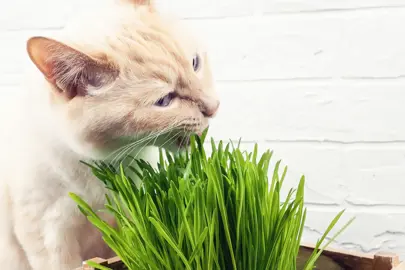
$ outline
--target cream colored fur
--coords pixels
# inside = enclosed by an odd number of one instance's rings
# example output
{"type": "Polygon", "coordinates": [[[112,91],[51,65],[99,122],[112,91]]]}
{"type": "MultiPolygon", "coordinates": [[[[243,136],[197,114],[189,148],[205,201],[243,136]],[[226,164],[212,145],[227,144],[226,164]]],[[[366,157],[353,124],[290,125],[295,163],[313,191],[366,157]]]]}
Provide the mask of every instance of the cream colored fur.
{"type": "Polygon", "coordinates": [[[25,80],[22,90],[2,113],[2,127],[0,142],[3,153],[0,162],[0,215],[0,264],[3,270],[71,270],[81,265],[82,261],[94,257],[107,257],[113,255],[103,244],[100,236],[84,218],[68,195],[71,191],[83,197],[95,208],[101,208],[104,203],[105,188],[79,160],[104,159],[114,162],[121,156],[130,152],[153,162],[156,152],[153,146],[163,146],[176,150],[190,133],[202,131],[208,124],[208,119],[214,116],[219,104],[216,97],[206,52],[176,21],[161,17],[150,4],[140,0],[126,1],[103,0],[100,5],[84,12],[69,23],[68,27],[52,38],[36,37],[29,40],[27,49],[34,66],[32,75],[25,80]],[[166,107],[155,103],[169,93],[173,93],[171,102],[166,107]],[[197,70],[193,69],[192,60],[197,54],[200,60],[200,65],[197,70]]]}

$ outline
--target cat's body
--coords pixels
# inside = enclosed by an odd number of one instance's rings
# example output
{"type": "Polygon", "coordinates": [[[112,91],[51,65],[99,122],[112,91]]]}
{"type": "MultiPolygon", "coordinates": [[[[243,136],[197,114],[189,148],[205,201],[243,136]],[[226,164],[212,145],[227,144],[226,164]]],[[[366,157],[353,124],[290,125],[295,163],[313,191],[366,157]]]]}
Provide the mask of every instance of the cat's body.
{"type": "Polygon", "coordinates": [[[214,92],[205,52],[201,52],[189,39],[182,39],[168,21],[161,19],[151,6],[143,1],[112,1],[103,9],[95,9],[95,15],[88,17],[89,21],[98,17],[103,26],[82,26],[84,19],[75,21],[54,40],[40,37],[30,39],[27,46],[29,54],[36,67],[32,77],[24,83],[23,90],[3,114],[0,146],[4,153],[0,161],[0,230],[0,264],[4,270],[71,270],[80,265],[82,261],[94,257],[107,257],[113,254],[103,243],[98,233],[86,220],[68,195],[71,191],[84,198],[95,208],[102,208],[106,191],[100,182],[80,160],[105,159],[111,161],[130,152],[152,161],[156,153],[151,145],[160,146],[181,147],[182,141],[192,132],[199,132],[207,126],[208,118],[212,117],[219,105],[214,92]]]}

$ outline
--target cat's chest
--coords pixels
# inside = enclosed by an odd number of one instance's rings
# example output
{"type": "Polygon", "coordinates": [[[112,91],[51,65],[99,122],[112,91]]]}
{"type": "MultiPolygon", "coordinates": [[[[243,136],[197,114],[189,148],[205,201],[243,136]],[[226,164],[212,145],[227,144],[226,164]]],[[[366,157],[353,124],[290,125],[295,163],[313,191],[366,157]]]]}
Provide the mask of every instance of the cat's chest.
{"type": "Polygon", "coordinates": [[[105,196],[107,192],[104,183],[93,175],[89,169],[86,169],[80,172],[79,172],[66,184],[65,193],[74,193],[79,196],[87,203],[96,210],[103,208],[106,202],[105,196]]]}
{"type": "MultiPolygon", "coordinates": [[[[79,222],[81,225],[76,228],[76,233],[81,249],[81,255],[84,261],[96,257],[103,257],[108,258],[114,256],[113,252],[107,246],[103,240],[100,232],[96,228],[96,227],[87,220],[83,221],[85,223],[79,222]]],[[[83,172],[80,176],[80,182],[72,185],[71,190],[76,190],[75,194],[79,196],[96,211],[101,209],[105,209],[105,205],[106,201],[105,196],[107,191],[102,181],[98,179],[90,172],[83,172]]],[[[114,216],[106,213],[98,212],[101,218],[113,226],[115,226],[114,216]]],[[[85,219],[81,212],[77,218],[81,220],[85,219]]]]}
{"type": "MultiPolygon", "coordinates": [[[[116,256],[106,244],[102,238],[102,235],[98,229],[92,224],[88,220],[87,222],[76,231],[76,235],[78,236],[78,242],[80,243],[81,253],[83,260],[87,260],[95,257],[108,258],[116,256]]],[[[99,215],[112,226],[115,226],[115,222],[112,216],[104,214],[104,215],[100,213],[99,215]]]]}

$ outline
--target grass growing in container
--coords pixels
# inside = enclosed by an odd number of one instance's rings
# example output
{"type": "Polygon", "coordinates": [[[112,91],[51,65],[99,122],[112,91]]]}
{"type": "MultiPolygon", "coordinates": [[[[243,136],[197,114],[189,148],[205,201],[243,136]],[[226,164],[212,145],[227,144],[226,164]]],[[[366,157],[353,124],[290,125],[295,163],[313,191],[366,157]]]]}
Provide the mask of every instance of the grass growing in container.
{"type": "MultiPolygon", "coordinates": [[[[236,145],[211,142],[212,153],[208,155],[203,147],[206,133],[200,137],[194,135],[191,139],[191,149],[183,154],[160,153],[160,161],[156,169],[143,160],[136,160],[137,166],[116,168],[100,161],[90,165],[94,174],[102,181],[110,191],[107,197],[107,203],[104,210],[115,216],[119,225],[115,229],[104,222],[86,202],[74,194],[71,195],[92,224],[102,232],[104,241],[115,251],[129,270],[148,269],[152,270],[175,269],[200,270],[217,269],[260,270],[268,269],[293,270],[297,269],[296,262],[307,211],[304,206],[304,176],[296,189],[291,189],[283,203],[280,194],[287,168],[280,172],[280,161],[275,165],[271,179],[268,178],[269,164],[273,153],[268,151],[259,156],[257,144],[251,153],[242,151],[236,145]],[[141,184],[137,186],[129,176],[131,171],[141,179],[141,184]]],[[[305,270],[313,268],[322,251],[350,222],[326,242],[326,237],[341,217],[343,210],[332,221],[305,266],[305,270]]],[[[108,269],[102,266],[89,262],[95,269],[108,269]]]]}

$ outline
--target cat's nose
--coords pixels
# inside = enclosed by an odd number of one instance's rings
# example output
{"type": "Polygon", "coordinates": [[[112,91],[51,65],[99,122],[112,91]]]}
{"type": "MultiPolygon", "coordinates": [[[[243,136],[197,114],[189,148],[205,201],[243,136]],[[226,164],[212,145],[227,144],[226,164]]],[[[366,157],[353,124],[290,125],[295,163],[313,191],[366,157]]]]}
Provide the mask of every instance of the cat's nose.
{"type": "Polygon", "coordinates": [[[216,101],[209,103],[211,104],[206,104],[203,109],[202,112],[205,117],[209,117],[211,118],[215,116],[217,112],[220,105],[220,101],[216,100],[216,101]]]}

